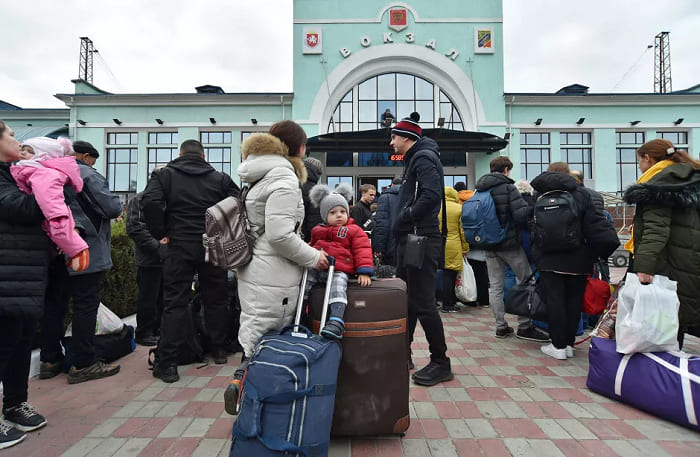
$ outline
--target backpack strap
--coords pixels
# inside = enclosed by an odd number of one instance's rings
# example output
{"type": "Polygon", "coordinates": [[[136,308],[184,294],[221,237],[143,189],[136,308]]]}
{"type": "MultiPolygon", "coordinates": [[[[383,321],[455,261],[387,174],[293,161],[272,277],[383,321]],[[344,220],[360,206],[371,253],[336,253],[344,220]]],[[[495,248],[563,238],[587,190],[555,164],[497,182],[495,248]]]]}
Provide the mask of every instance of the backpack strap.
{"type": "MultiPolygon", "coordinates": [[[[247,214],[246,199],[247,195],[250,190],[256,184],[254,183],[251,184],[242,186],[240,194],[238,198],[239,198],[241,202],[241,206],[242,210],[245,214],[246,219],[250,225],[249,219],[247,214]]],[[[265,231],[264,223],[260,228],[254,231],[252,229],[251,232],[255,237],[256,239],[262,235],[265,231]]]]}

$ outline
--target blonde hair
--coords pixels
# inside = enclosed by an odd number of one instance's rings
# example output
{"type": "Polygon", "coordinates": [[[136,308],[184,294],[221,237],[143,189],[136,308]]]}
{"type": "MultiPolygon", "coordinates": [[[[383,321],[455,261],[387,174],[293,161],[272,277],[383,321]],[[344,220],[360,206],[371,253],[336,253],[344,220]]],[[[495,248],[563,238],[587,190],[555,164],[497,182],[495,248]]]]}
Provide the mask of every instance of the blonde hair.
{"type": "Polygon", "coordinates": [[[532,195],[533,193],[533,189],[529,182],[525,180],[520,180],[515,183],[515,186],[519,192],[519,193],[524,194],[528,194],[532,195]]]}

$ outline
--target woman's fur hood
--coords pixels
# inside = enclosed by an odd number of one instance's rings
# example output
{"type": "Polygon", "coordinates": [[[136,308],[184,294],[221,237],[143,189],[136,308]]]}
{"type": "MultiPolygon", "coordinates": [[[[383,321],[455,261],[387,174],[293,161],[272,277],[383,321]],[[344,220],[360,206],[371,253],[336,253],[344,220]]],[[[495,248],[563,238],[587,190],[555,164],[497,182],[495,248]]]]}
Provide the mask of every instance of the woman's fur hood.
{"type": "Polygon", "coordinates": [[[307,178],[307,171],[302,159],[298,157],[290,157],[288,153],[288,148],[279,138],[267,133],[254,133],[244,140],[241,146],[241,156],[244,161],[254,157],[269,155],[277,155],[285,158],[290,162],[294,169],[295,173],[302,184],[306,182],[307,178]]]}
{"type": "Polygon", "coordinates": [[[675,208],[700,208],[700,171],[687,164],[674,164],[662,171],[648,182],[643,184],[634,184],[627,189],[624,194],[624,200],[629,204],[667,206],[675,208]]]}

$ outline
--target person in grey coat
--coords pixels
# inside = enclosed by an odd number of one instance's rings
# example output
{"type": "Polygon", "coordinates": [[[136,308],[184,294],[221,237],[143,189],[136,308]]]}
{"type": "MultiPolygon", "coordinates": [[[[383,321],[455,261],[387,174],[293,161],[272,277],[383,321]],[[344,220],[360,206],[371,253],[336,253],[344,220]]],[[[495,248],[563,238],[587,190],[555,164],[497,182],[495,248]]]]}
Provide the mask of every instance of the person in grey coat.
{"type": "Polygon", "coordinates": [[[73,384],[114,375],[120,370],[119,365],[110,365],[96,359],[94,347],[94,336],[102,282],[105,272],[112,268],[111,247],[111,220],[119,216],[122,208],[118,195],[110,193],[108,181],[92,167],[99,156],[98,152],[89,142],[77,141],[72,145],[84,185],[83,191],[71,199],[69,206],[75,221],[76,228],[88,245],[90,261],[87,269],[79,272],[67,270],[63,256],[56,257],[49,266],[49,277],[41,333],[40,378],[46,379],[57,375],[63,370],[63,355],[60,342],[63,335],[63,323],[69,299],[73,297],[73,336],[71,346],[73,362],[68,374],[68,382],[73,384]]]}

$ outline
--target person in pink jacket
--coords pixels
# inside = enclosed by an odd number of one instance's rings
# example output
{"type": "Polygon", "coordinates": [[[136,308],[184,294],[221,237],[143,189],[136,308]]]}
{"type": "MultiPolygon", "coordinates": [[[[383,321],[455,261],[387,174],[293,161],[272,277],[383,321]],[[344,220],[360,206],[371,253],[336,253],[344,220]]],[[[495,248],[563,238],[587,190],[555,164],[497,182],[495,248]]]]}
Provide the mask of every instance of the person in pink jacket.
{"type": "Polygon", "coordinates": [[[58,248],[70,258],[68,265],[75,271],[81,271],[88,267],[89,262],[88,245],[75,230],[75,224],[70,210],[64,200],[64,185],[71,185],[77,193],[82,191],[83,183],[75,158],[67,156],[72,149],[72,142],[67,138],[54,139],[45,137],[27,139],[23,144],[31,147],[35,154],[32,158],[22,160],[11,166],[10,171],[18,186],[23,192],[34,196],[45,218],[42,227],[58,248]]]}

